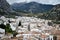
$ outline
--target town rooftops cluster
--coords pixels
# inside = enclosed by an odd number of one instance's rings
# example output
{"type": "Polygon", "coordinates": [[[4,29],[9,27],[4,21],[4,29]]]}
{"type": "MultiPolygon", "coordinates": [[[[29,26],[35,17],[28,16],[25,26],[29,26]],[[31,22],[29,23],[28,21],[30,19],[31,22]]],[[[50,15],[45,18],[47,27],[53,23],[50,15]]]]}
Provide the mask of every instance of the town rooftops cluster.
{"type": "Polygon", "coordinates": [[[34,40],[40,40],[41,39],[41,40],[54,40],[54,36],[57,36],[58,38],[57,39],[60,40],[59,37],[60,37],[60,28],[59,25],[53,24],[51,20],[45,20],[45,19],[35,18],[35,17],[21,17],[21,16],[18,16],[14,18],[7,18],[3,16],[0,17],[0,24],[2,24],[3,23],[4,25],[8,24],[9,22],[10,26],[13,31],[16,31],[18,34],[16,35],[16,37],[13,37],[13,34],[8,34],[8,36],[7,35],[5,35],[5,29],[0,28],[0,37],[1,37],[1,39],[5,39],[5,38],[8,38],[12,40],[18,40],[18,39],[21,39],[21,40],[33,40],[34,39],[34,40]],[[13,37],[13,38],[12,37],[13,37]]]}

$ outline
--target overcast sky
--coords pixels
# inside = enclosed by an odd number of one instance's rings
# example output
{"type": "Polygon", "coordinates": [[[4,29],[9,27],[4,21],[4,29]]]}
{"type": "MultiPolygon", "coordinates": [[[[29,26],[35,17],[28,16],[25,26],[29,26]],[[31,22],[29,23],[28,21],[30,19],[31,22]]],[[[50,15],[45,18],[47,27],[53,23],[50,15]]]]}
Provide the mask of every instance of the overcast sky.
{"type": "Polygon", "coordinates": [[[60,0],[6,0],[11,4],[15,3],[26,2],[32,2],[33,1],[45,4],[55,4],[53,5],[58,4],[60,4],[60,0]]]}

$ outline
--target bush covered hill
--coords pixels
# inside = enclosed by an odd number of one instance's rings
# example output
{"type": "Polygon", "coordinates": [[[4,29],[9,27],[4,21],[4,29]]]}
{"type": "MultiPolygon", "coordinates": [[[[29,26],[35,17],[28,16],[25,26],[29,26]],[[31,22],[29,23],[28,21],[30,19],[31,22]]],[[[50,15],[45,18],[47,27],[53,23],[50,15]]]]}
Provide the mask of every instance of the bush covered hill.
{"type": "Polygon", "coordinates": [[[13,15],[17,15],[15,11],[14,12],[9,4],[6,0],[0,0],[0,17],[2,15],[6,16],[13,15]]]}
{"type": "Polygon", "coordinates": [[[31,2],[27,3],[15,3],[11,5],[12,9],[14,9],[16,11],[21,12],[22,10],[22,12],[35,13],[39,13],[46,12],[50,10],[54,7],[54,5],[44,4],[39,3],[35,2],[31,2]]]}
{"type": "Polygon", "coordinates": [[[54,6],[56,7],[54,7],[48,12],[42,15],[37,16],[40,18],[46,19],[55,20],[52,22],[59,23],[60,25],[60,4],[56,5],[54,6]]]}
{"type": "MultiPolygon", "coordinates": [[[[8,12],[11,12],[12,10],[10,7],[10,6],[6,0],[0,0],[0,12],[4,12],[6,12],[2,14],[8,14],[8,12]]],[[[3,13],[0,13],[1,14],[3,13]]]]}

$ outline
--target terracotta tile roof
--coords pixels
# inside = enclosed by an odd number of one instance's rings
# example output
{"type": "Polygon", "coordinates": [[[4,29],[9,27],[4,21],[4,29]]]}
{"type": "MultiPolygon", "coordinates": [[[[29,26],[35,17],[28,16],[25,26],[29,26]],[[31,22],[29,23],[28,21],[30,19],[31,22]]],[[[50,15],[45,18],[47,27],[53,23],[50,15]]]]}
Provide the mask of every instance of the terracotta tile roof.
{"type": "Polygon", "coordinates": [[[12,40],[18,40],[18,38],[16,37],[12,38],[10,39],[12,40]]]}
{"type": "Polygon", "coordinates": [[[46,38],[48,36],[44,34],[43,35],[42,33],[41,38],[46,38]]]}
{"type": "Polygon", "coordinates": [[[42,34],[40,32],[32,31],[28,31],[30,32],[26,32],[23,34],[42,34]]]}
{"type": "Polygon", "coordinates": [[[60,30],[54,30],[53,32],[53,29],[51,34],[56,35],[60,35],[60,30]]]}
{"type": "Polygon", "coordinates": [[[19,34],[24,34],[24,32],[20,32],[19,34]]]}

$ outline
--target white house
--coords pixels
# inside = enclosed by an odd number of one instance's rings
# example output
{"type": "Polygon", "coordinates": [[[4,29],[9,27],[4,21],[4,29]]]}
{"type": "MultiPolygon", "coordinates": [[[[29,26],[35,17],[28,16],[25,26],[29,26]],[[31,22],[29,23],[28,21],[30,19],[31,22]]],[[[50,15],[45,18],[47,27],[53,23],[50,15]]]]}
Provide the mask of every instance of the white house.
{"type": "Polygon", "coordinates": [[[5,29],[0,28],[0,37],[3,37],[5,34],[5,29]]]}

